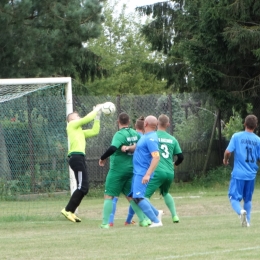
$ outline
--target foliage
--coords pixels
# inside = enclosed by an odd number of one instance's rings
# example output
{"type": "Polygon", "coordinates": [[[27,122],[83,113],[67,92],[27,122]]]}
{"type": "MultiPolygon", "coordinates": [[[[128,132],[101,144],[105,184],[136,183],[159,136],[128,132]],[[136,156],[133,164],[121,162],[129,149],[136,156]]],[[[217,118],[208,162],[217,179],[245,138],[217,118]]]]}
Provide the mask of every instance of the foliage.
{"type": "Polygon", "coordinates": [[[242,131],[243,129],[242,119],[240,115],[236,112],[234,112],[233,116],[230,117],[229,122],[227,122],[222,132],[222,135],[228,140],[230,140],[233,134],[239,131],[242,131]]]}
{"type": "Polygon", "coordinates": [[[62,76],[72,76],[83,80],[102,74],[102,70],[98,65],[98,57],[81,44],[99,36],[101,28],[102,17],[101,12],[102,8],[101,4],[102,0],[62,0],[58,1],[44,0],[46,1],[39,0],[29,1],[25,0],[17,1],[9,1],[5,0],[0,2],[0,14],[1,18],[0,27],[1,36],[0,41],[0,46],[1,50],[0,55],[1,62],[0,67],[0,78],[39,77],[62,76]]]}
{"type": "Polygon", "coordinates": [[[141,94],[156,93],[162,90],[165,85],[164,80],[157,80],[152,73],[145,70],[144,67],[147,64],[152,64],[157,60],[162,60],[161,55],[150,51],[150,46],[145,40],[140,32],[141,22],[140,18],[136,15],[126,13],[126,6],[123,7],[119,14],[116,13],[117,2],[115,1],[110,4],[108,3],[104,4],[103,14],[105,18],[103,25],[103,29],[100,37],[89,41],[87,45],[88,49],[100,57],[101,57],[100,62],[101,67],[106,70],[106,75],[101,78],[96,78],[94,82],[88,82],[86,87],[88,92],[91,94],[102,95],[114,95],[125,93],[141,94]]]}
{"type": "Polygon", "coordinates": [[[230,166],[220,166],[216,168],[209,170],[205,176],[201,175],[200,177],[196,177],[196,175],[194,179],[192,182],[192,186],[196,187],[205,188],[217,188],[225,186],[227,187],[230,180],[231,173],[232,169],[230,166]]]}
{"type": "MultiPolygon", "coordinates": [[[[252,0],[233,1],[219,0],[221,1],[201,0],[196,1],[192,0],[178,0],[173,2],[169,1],[159,3],[149,6],[138,8],[139,13],[153,16],[154,20],[143,27],[143,33],[152,45],[153,49],[164,53],[167,57],[165,63],[157,66],[156,75],[167,80],[167,87],[175,91],[192,91],[197,90],[209,93],[215,100],[218,107],[224,110],[234,107],[236,111],[240,111],[244,118],[247,103],[252,103],[254,113],[259,116],[260,110],[259,93],[259,76],[260,66],[259,59],[260,37],[260,27],[259,22],[260,16],[260,2],[252,0]]],[[[155,66],[153,66],[152,71],[154,71],[155,66]]]]}

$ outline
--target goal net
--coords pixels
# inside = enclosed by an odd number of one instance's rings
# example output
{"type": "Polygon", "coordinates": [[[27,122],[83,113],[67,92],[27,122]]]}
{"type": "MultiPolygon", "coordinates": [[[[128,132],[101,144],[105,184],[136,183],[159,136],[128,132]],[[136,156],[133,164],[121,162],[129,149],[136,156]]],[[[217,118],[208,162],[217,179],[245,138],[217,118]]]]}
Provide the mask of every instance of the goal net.
{"type": "MultiPolygon", "coordinates": [[[[0,161],[1,165],[0,178],[0,197],[2,209],[1,216],[22,216],[49,215],[51,211],[55,214],[59,214],[59,209],[56,201],[52,208],[52,200],[53,194],[69,194],[70,189],[74,190],[75,180],[73,174],[69,173],[67,158],[68,142],[66,132],[66,115],[72,111],[72,101],[71,78],[40,78],[36,79],[0,79],[0,161]]],[[[61,203],[60,207],[65,207],[64,203],[61,203]]]]}

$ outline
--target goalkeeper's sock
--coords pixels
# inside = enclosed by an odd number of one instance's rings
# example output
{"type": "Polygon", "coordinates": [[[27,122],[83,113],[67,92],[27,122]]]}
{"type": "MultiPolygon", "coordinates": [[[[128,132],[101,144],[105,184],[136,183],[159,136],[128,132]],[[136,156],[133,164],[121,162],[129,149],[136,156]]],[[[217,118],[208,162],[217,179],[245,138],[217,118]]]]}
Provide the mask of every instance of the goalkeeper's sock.
{"type": "Polygon", "coordinates": [[[142,222],[143,221],[145,217],[144,213],[136,203],[132,200],[130,200],[130,204],[132,208],[136,214],[139,220],[139,222],[142,222]]]}
{"type": "Polygon", "coordinates": [[[144,199],[142,200],[138,203],[138,205],[142,210],[147,217],[153,222],[155,223],[159,223],[159,221],[152,208],[152,206],[150,202],[149,201],[149,200],[144,199]]]}
{"type": "Polygon", "coordinates": [[[175,204],[173,197],[168,193],[167,194],[163,196],[165,203],[166,204],[168,208],[171,213],[172,217],[176,216],[177,215],[176,211],[175,204]]]}
{"type": "Polygon", "coordinates": [[[113,203],[112,199],[106,199],[104,200],[103,211],[103,220],[102,224],[109,224],[109,218],[111,213],[113,209],[113,203]]]}
{"type": "Polygon", "coordinates": [[[126,219],[126,222],[130,224],[131,224],[132,219],[135,213],[134,210],[133,210],[131,205],[129,205],[128,215],[126,219]]]}
{"type": "Polygon", "coordinates": [[[113,204],[112,213],[110,214],[109,223],[114,223],[114,218],[116,210],[117,200],[118,202],[118,197],[114,197],[112,201],[113,204]]]}

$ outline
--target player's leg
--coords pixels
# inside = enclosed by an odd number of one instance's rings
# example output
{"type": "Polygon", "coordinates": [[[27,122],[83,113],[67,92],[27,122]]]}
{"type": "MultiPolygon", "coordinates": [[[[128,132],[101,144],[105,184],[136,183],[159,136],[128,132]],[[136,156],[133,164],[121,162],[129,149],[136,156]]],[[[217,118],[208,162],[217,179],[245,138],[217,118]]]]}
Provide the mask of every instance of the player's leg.
{"type": "Polygon", "coordinates": [[[145,195],[147,184],[142,184],[142,180],[143,176],[136,175],[135,181],[133,187],[133,198],[136,203],[140,207],[143,212],[153,223],[150,227],[153,227],[162,226],[162,222],[156,217],[159,215],[159,211],[153,207],[152,206],[149,200],[145,199],[145,195]]]}
{"type": "Polygon", "coordinates": [[[84,156],[82,155],[72,155],[69,160],[69,164],[75,175],[75,176],[77,183],[77,188],[73,193],[67,205],[62,211],[61,213],[68,219],[73,222],[81,222],[81,218],[80,220],[75,214],[75,212],[77,208],[80,204],[84,196],[88,193],[89,187],[88,175],[84,156]],[[75,221],[72,220],[74,219],[75,221]]]}
{"type": "Polygon", "coordinates": [[[231,205],[234,211],[240,216],[242,227],[246,227],[247,225],[247,218],[246,220],[247,211],[242,208],[240,203],[242,199],[243,195],[244,186],[245,182],[244,180],[240,180],[233,178],[231,178],[229,188],[228,194],[231,205]]]}
{"type": "Polygon", "coordinates": [[[170,212],[172,217],[173,223],[179,223],[179,218],[176,211],[175,202],[173,197],[169,194],[169,190],[174,178],[174,174],[172,173],[168,173],[167,176],[166,180],[164,182],[160,187],[160,192],[164,199],[164,201],[170,212]]]}
{"type": "Polygon", "coordinates": [[[126,217],[125,225],[127,225],[134,224],[133,220],[132,220],[135,213],[131,205],[129,205],[127,219],[126,217]]]}
{"type": "Polygon", "coordinates": [[[114,218],[116,210],[117,200],[118,202],[118,197],[114,197],[113,200],[113,206],[112,213],[110,215],[109,221],[109,225],[112,226],[114,225],[114,218]]]}
{"type": "Polygon", "coordinates": [[[136,175],[132,176],[131,174],[127,180],[126,178],[126,182],[125,182],[123,187],[122,192],[126,197],[129,202],[131,207],[136,214],[138,218],[140,227],[141,226],[147,226],[147,224],[148,223],[144,222],[145,216],[141,209],[138,206],[132,198],[134,183],[136,179],[136,175]]]}
{"type": "Polygon", "coordinates": [[[251,217],[252,201],[253,191],[254,193],[255,180],[248,180],[250,181],[245,181],[244,191],[243,193],[244,209],[247,213],[247,216],[246,216],[248,224],[247,226],[250,226],[251,217]]]}
{"type": "Polygon", "coordinates": [[[109,171],[106,178],[105,186],[104,201],[102,219],[102,225],[99,227],[104,228],[109,228],[109,219],[113,209],[113,201],[112,201],[114,197],[119,197],[121,189],[120,188],[120,176],[117,175],[114,171],[110,170],[109,171]]]}

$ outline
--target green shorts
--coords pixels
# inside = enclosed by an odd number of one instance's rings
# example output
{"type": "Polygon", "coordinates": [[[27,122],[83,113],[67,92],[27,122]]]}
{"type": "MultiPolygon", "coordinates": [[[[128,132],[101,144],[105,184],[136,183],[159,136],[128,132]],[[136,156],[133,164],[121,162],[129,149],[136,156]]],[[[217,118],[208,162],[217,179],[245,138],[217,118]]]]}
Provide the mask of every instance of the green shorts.
{"type": "Polygon", "coordinates": [[[115,196],[117,197],[122,193],[127,196],[128,196],[131,190],[132,179],[133,177],[133,172],[118,172],[113,170],[109,170],[109,171],[106,178],[105,186],[105,190],[104,194],[110,196],[115,196]]]}
{"type": "Polygon", "coordinates": [[[159,187],[160,190],[160,194],[163,196],[169,192],[169,190],[174,178],[174,173],[156,172],[155,173],[153,177],[149,182],[146,190],[145,197],[150,198],[159,187]]]}

